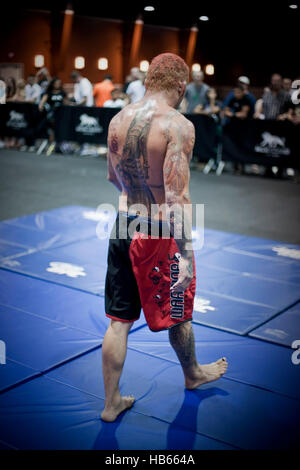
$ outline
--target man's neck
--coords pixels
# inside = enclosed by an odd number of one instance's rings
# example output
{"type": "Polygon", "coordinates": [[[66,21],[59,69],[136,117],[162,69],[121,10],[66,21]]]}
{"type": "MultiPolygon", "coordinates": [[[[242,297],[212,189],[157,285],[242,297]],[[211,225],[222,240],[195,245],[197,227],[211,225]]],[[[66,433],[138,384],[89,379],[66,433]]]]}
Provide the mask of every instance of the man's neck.
{"type": "Polygon", "coordinates": [[[153,91],[147,90],[144,96],[144,99],[153,100],[160,104],[164,104],[174,108],[176,107],[176,103],[174,97],[170,94],[163,91],[153,91]]]}

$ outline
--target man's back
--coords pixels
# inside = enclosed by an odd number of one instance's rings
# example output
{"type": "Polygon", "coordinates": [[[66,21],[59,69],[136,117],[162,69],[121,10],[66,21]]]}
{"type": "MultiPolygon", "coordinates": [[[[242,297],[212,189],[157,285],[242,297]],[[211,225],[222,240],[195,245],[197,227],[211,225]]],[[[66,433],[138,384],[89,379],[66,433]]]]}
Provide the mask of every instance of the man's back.
{"type": "MultiPolygon", "coordinates": [[[[165,176],[164,171],[165,157],[169,149],[180,154],[185,150],[180,147],[189,145],[188,139],[191,138],[190,146],[192,151],[194,129],[192,123],[174,109],[157,99],[144,99],[135,104],[129,105],[114,117],[110,125],[108,138],[109,152],[109,179],[115,183],[119,183],[122,194],[127,196],[128,205],[137,204],[144,204],[150,215],[151,204],[161,204],[165,202],[165,176]]],[[[179,154],[178,159],[178,171],[173,176],[173,185],[179,184],[181,163],[179,154]]],[[[189,156],[184,156],[186,163],[186,178],[188,178],[188,163],[189,156]]],[[[120,210],[128,210],[123,205],[120,210]]],[[[187,203],[190,198],[187,194],[187,203]]]]}

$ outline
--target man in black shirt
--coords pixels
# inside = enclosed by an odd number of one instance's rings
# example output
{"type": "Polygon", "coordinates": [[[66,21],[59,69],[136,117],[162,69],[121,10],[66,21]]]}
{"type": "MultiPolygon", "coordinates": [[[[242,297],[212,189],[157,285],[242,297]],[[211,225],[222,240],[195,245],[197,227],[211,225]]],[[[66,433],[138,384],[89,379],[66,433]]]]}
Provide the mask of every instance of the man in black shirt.
{"type": "Polygon", "coordinates": [[[234,88],[234,94],[226,106],[224,111],[224,115],[228,118],[232,118],[234,117],[240,119],[245,119],[249,117],[249,113],[251,108],[251,101],[245,93],[244,89],[240,84],[234,88]]]}

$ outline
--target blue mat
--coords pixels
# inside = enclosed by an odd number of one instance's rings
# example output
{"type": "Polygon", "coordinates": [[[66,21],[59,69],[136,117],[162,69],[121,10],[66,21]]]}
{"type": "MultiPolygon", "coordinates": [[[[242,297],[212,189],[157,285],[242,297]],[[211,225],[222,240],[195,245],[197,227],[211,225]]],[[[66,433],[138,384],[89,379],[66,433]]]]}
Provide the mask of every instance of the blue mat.
{"type": "Polygon", "coordinates": [[[0,305],[0,324],[1,338],[6,344],[6,354],[8,359],[11,359],[37,371],[44,371],[48,369],[100,345],[102,341],[95,336],[73,328],[64,326],[60,323],[42,318],[11,307],[0,305]]]}
{"type": "Polygon", "coordinates": [[[300,256],[300,246],[277,241],[254,237],[248,237],[244,236],[243,239],[237,241],[231,244],[231,246],[224,249],[232,252],[250,254],[257,258],[261,257],[261,258],[266,260],[271,259],[290,262],[299,262],[300,256]]]}
{"type": "Polygon", "coordinates": [[[6,364],[0,364],[0,392],[16,384],[33,377],[39,373],[34,369],[19,363],[11,360],[7,358],[6,360],[6,364]]]}
{"type": "MultiPolygon", "coordinates": [[[[224,356],[228,359],[229,365],[226,375],[230,379],[300,400],[300,372],[291,360],[292,350],[287,348],[225,332],[193,323],[193,328],[195,337],[197,358],[200,363],[205,364],[212,362],[224,356]]],[[[143,327],[130,335],[128,343],[132,349],[179,364],[177,357],[169,342],[168,332],[164,331],[156,333],[151,332],[147,327],[143,327]]]]}
{"type": "Polygon", "coordinates": [[[280,344],[291,347],[292,343],[296,340],[300,340],[300,302],[293,307],[287,310],[273,319],[253,331],[248,335],[252,337],[274,342],[280,344]]]}
{"type": "Polygon", "coordinates": [[[21,449],[106,449],[124,450],[137,449],[188,449],[227,450],[233,447],[200,434],[181,426],[175,422],[170,423],[131,411],[120,416],[115,423],[104,423],[99,418],[105,402],[91,393],[87,393],[44,376],[34,380],[0,396],[0,437],[7,446],[11,445],[21,449]]]}
{"type": "MultiPolygon", "coordinates": [[[[299,293],[295,286],[274,280],[261,279],[247,275],[247,273],[241,273],[234,271],[223,270],[216,267],[204,266],[196,260],[196,273],[197,277],[196,292],[206,292],[210,293],[221,294],[225,297],[235,300],[245,301],[254,304],[258,307],[270,307],[276,309],[277,312],[291,305],[297,301],[299,297],[299,293]]],[[[239,321],[237,313],[237,328],[239,321]]],[[[219,327],[219,325],[214,326],[219,327]]]]}
{"type": "MultiPolygon", "coordinates": [[[[243,335],[274,315],[277,311],[275,308],[252,301],[246,300],[215,292],[205,291],[197,287],[197,293],[195,297],[194,304],[193,318],[196,323],[213,327],[243,335]]],[[[205,284],[199,279],[198,284],[205,284]]]]}
{"type": "Polygon", "coordinates": [[[261,279],[273,280],[291,284],[291,289],[295,289],[300,287],[300,262],[282,260],[282,258],[276,259],[271,258],[267,260],[262,257],[252,256],[252,254],[244,253],[236,253],[231,251],[221,250],[202,256],[199,260],[200,264],[230,272],[238,272],[243,275],[247,275],[261,279]]]}
{"type": "MultiPolygon", "coordinates": [[[[300,411],[300,401],[252,386],[241,383],[234,380],[223,378],[214,384],[208,384],[195,391],[184,391],[183,376],[180,366],[160,358],[141,353],[129,348],[126,361],[126,366],[121,377],[120,388],[122,394],[135,394],[136,402],[129,414],[133,412],[149,417],[153,417],[172,424],[177,424],[188,431],[198,432],[206,436],[239,448],[250,449],[280,449],[296,447],[300,436],[297,415],[300,411]]],[[[104,398],[104,390],[98,366],[101,361],[101,349],[85,355],[49,373],[48,376],[99,398],[104,398]]]]}
{"type": "MultiPolygon", "coordinates": [[[[105,316],[104,299],[101,297],[44,281],[8,271],[0,269],[0,304],[7,305],[36,315],[45,319],[53,320],[65,326],[75,328],[88,334],[102,339],[109,323],[110,319],[105,316]]],[[[130,333],[141,326],[146,324],[142,311],[139,321],[134,322],[130,333]]]]}

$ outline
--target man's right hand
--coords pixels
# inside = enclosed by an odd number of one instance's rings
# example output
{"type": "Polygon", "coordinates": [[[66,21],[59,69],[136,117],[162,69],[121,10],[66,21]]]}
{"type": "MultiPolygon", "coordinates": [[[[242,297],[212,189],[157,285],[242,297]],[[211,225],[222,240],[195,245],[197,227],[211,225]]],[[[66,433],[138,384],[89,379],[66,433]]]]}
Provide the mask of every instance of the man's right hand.
{"type": "Polygon", "coordinates": [[[192,257],[186,258],[181,256],[179,262],[179,270],[178,279],[175,284],[171,287],[171,291],[175,291],[177,292],[184,291],[189,285],[193,278],[194,273],[193,266],[193,259],[192,257]]]}

